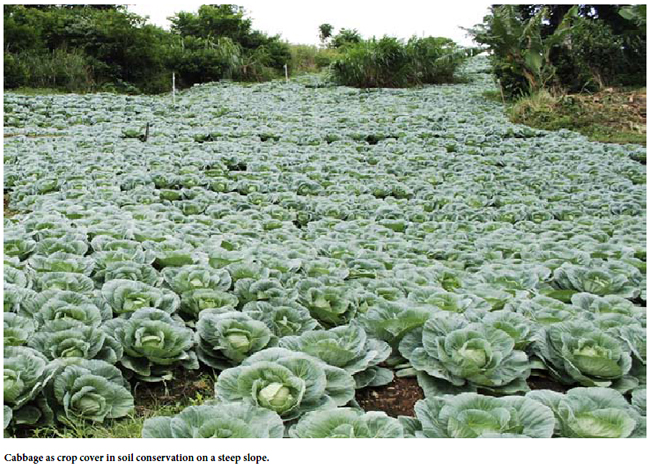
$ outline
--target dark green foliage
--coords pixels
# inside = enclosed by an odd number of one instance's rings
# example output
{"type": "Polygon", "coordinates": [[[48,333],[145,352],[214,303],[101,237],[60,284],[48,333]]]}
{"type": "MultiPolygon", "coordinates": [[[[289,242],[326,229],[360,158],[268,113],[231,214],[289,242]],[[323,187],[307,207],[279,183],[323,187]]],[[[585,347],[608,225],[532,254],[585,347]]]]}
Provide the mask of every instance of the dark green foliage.
{"type": "Polygon", "coordinates": [[[252,29],[252,20],[245,17],[245,11],[241,6],[227,5],[202,5],[196,14],[181,12],[171,18],[173,33],[182,39],[179,50],[178,43],[173,49],[169,67],[179,73],[181,82],[188,85],[199,82],[213,81],[223,78],[251,81],[260,81],[271,78],[283,68],[292,59],[288,44],[282,42],[278,36],[268,36],[261,32],[252,29]]]}
{"type": "Polygon", "coordinates": [[[442,37],[433,37],[419,38],[413,37],[406,43],[406,52],[410,62],[410,73],[409,82],[413,83],[426,84],[448,83],[454,81],[454,74],[457,68],[467,56],[465,50],[460,48],[450,39],[442,37]]]}
{"type": "Polygon", "coordinates": [[[334,60],[340,56],[340,52],[334,49],[328,48],[320,48],[316,46],[304,45],[290,45],[291,59],[289,63],[289,71],[291,75],[303,72],[317,72],[322,69],[328,67],[334,60]]]}
{"type": "Polygon", "coordinates": [[[244,17],[244,12],[243,8],[235,5],[223,4],[225,5],[202,5],[196,13],[180,12],[170,18],[172,31],[180,36],[189,36],[205,38],[212,37],[228,37],[238,42],[249,37],[251,33],[252,21],[244,17]]]}
{"type": "Polygon", "coordinates": [[[84,6],[49,6],[45,8],[30,8],[20,5],[9,5],[4,7],[5,19],[5,38],[4,43],[5,57],[12,53],[10,62],[5,65],[5,70],[10,72],[9,79],[5,79],[5,87],[28,86],[49,86],[68,90],[85,91],[111,84],[129,83],[131,89],[138,91],[134,86],[143,91],[156,92],[161,75],[167,74],[162,63],[169,34],[159,28],[145,24],[145,19],[126,11],[123,7],[95,8],[84,6]],[[20,62],[19,66],[15,66],[14,60],[20,62]]]}
{"type": "Polygon", "coordinates": [[[214,41],[189,36],[178,41],[174,46],[170,47],[167,59],[167,66],[178,74],[180,85],[190,85],[204,81],[217,81],[222,78],[231,78],[241,61],[241,48],[230,39],[226,37],[220,38],[214,41]]]}
{"type": "Polygon", "coordinates": [[[52,52],[34,53],[25,52],[13,53],[7,51],[4,55],[5,63],[4,67],[5,75],[4,79],[5,87],[12,88],[23,86],[38,88],[56,88],[68,91],[91,91],[95,85],[93,69],[94,69],[94,61],[82,52],[78,50],[69,51],[62,49],[56,49],[52,52]]]}
{"type": "Polygon", "coordinates": [[[179,13],[172,18],[171,32],[146,23],[146,19],[127,11],[125,7],[112,5],[95,6],[79,5],[42,5],[38,6],[6,5],[4,11],[5,87],[50,87],[72,91],[86,91],[159,92],[169,90],[172,72],[176,72],[179,86],[228,78],[239,80],[267,80],[279,74],[283,66],[291,60],[289,46],[277,36],[270,37],[263,33],[252,29],[252,19],[246,18],[243,8],[232,5],[204,5],[195,13],[179,13]]]}
{"type": "Polygon", "coordinates": [[[562,92],[575,92],[587,89],[595,91],[608,86],[625,85],[641,85],[645,83],[646,67],[646,56],[645,8],[609,5],[494,5],[482,23],[469,30],[478,43],[486,45],[492,53],[491,59],[494,71],[506,96],[516,97],[547,89],[562,92]]]}
{"type": "Polygon", "coordinates": [[[332,69],[336,80],[341,84],[365,88],[380,87],[401,87],[406,85],[408,73],[408,61],[404,45],[395,38],[385,37],[379,40],[372,39],[355,44],[348,45],[342,58],[334,62],[332,69]]]}
{"type": "Polygon", "coordinates": [[[412,38],[406,43],[395,38],[386,36],[378,40],[374,38],[354,44],[349,43],[343,50],[341,57],[332,63],[333,78],[340,84],[364,88],[385,87],[401,87],[449,82],[454,81],[454,72],[467,56],[466,51],[447,38],[412,38]]]}
{"type": "Polygon", "coordinates": [[[326,23],[319,25],[319,36],[321,43],[325,43],[331,36],[333,32],[334,28],[331,24],[327,23],[326,23]]]}
{"type": "Polygon", "coordinates": [[[331,40],[331,47],[336,48],[340,48],[355,44],[362,42],[362,38],[359,32],[355,29],[347,29],[343,28],[331,40]]]}

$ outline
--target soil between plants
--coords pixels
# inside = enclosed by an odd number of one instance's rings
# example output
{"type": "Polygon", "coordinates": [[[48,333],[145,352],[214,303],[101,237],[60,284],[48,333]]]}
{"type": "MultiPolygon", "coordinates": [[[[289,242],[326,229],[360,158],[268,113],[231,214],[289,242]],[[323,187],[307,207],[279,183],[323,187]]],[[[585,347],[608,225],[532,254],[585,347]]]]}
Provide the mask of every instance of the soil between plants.
{"type": "Polygon", "coordinates": [[[356,399],[361,408],[367,411],[384,411],[388,416],[396,417],[400,415],[409,416],[414,416],[414,404],[425,397],[415,377],[395,377],[394,381],[385,386],[359,389],[356,393],[356,399]]]}

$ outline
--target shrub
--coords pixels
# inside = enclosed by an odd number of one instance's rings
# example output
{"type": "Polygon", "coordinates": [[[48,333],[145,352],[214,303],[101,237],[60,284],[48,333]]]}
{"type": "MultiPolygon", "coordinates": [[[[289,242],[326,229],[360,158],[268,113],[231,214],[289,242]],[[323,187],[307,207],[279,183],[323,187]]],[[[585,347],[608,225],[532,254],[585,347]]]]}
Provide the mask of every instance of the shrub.
{"type": "Polygon", "coordinates": [[[625,18],[624,11],[617,5],[601,6],[531,5],[527,6],[505,5],[494,5],[482,23],[469,30],[475,41],[488,47],[492,53],[491,60],[494,72],[505,95],[509,97],[517,97],[537,92],[543,89],[565,91],[597,90],[607,86],[616,85],[645,84],[645,28],[633,20],[625,18]]]}
{"type": "Polygon", "coordinates": [[[349,43],[342,51],[342,56],[332,63],[333,78],[340,84],[363,88],[388,87],[398,87],[449,82],[453,80],[455,71],[467,56],[464,50],[460,49],[450,40],[443,38],[412,38],[407,43],[392,37],[385,36],[378,40],[374,38],[356,43],[349,43]]]}

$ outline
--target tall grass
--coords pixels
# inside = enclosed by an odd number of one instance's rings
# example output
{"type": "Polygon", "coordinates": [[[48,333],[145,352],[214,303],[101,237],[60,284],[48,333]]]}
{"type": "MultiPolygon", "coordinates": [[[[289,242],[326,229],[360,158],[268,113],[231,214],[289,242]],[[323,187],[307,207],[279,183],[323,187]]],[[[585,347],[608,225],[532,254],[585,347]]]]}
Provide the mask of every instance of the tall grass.
{"type": "Polygon", "coordinates": [[[384,37],[379,40],[375,38],[346,46],[343,51],[343,56],[332,64],[333,77],[339,84],[364,88],[387,87],[402,87],[408,85],[409,59],[403,44],[396,38],[384,37]]]}
{"type": "Polygon", "coordinates": [[[56,88],[71,91],[85,92],[93,90],[96,84],[93,75],[93,60],[80,51],[73,50],[56,49],[50,53],[36,54],[32,52],[4,53],[5,63],[4,69],[5,75],[5,87],[10,88],[18,86],[25,86],[37,88],[56,88]]]}
{"type": "Polygon", "coordinates": [[[328,48],[320,48],[316,46],[299,44],[295,45],[290,45],[291,60],[289,64],[289,69],[292,74],[309,73],[313,73],[318,72],[325,68],[329,67],[332,62],[341,57],[341,55],[337,50],[328,48]]]}
{"type": "Polygon", "coordinates": [[[402,87],[426,84],[452,82],[457,69],[467,56],[466,51],[454,44],[451,40],[443,38],[412,38],[406,43],[395,38],[385,36],[378,40],[374,38],[345,46],[342,50],[342,56],[332,64],[333,78],[340,84],[363,88],[386,87],[402,87]]]}

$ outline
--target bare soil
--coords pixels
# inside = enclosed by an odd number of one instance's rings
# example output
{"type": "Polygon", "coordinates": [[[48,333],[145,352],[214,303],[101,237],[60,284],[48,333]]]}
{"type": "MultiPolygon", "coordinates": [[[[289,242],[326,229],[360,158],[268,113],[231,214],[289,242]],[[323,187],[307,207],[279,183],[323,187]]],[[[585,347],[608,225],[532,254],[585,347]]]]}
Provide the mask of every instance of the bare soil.
{"type": "Polygon", "coordinates": [[[174,379],[169,382],[160,382],[152,383],[140,382],[131,390],[134,396],[136,416],[146,417],[162,406],[179,405],[184,407],[214,397],[214,381],[211,375],[199,370],[191,371],[180,369],[174,371],[174,379]]]}
{"type": "Polygon", "coordinates": [[[385,386],[361,389],[356,392],[356,399],[360,406],[366,411],[384,411],[388,416],[396,417],[400,415],[409,416],[414,416],[414,405],[419,400],[424,399],[424,395],[422,390],[419,386],[415,377],[395,377],[394,381],[385,386]]]}

